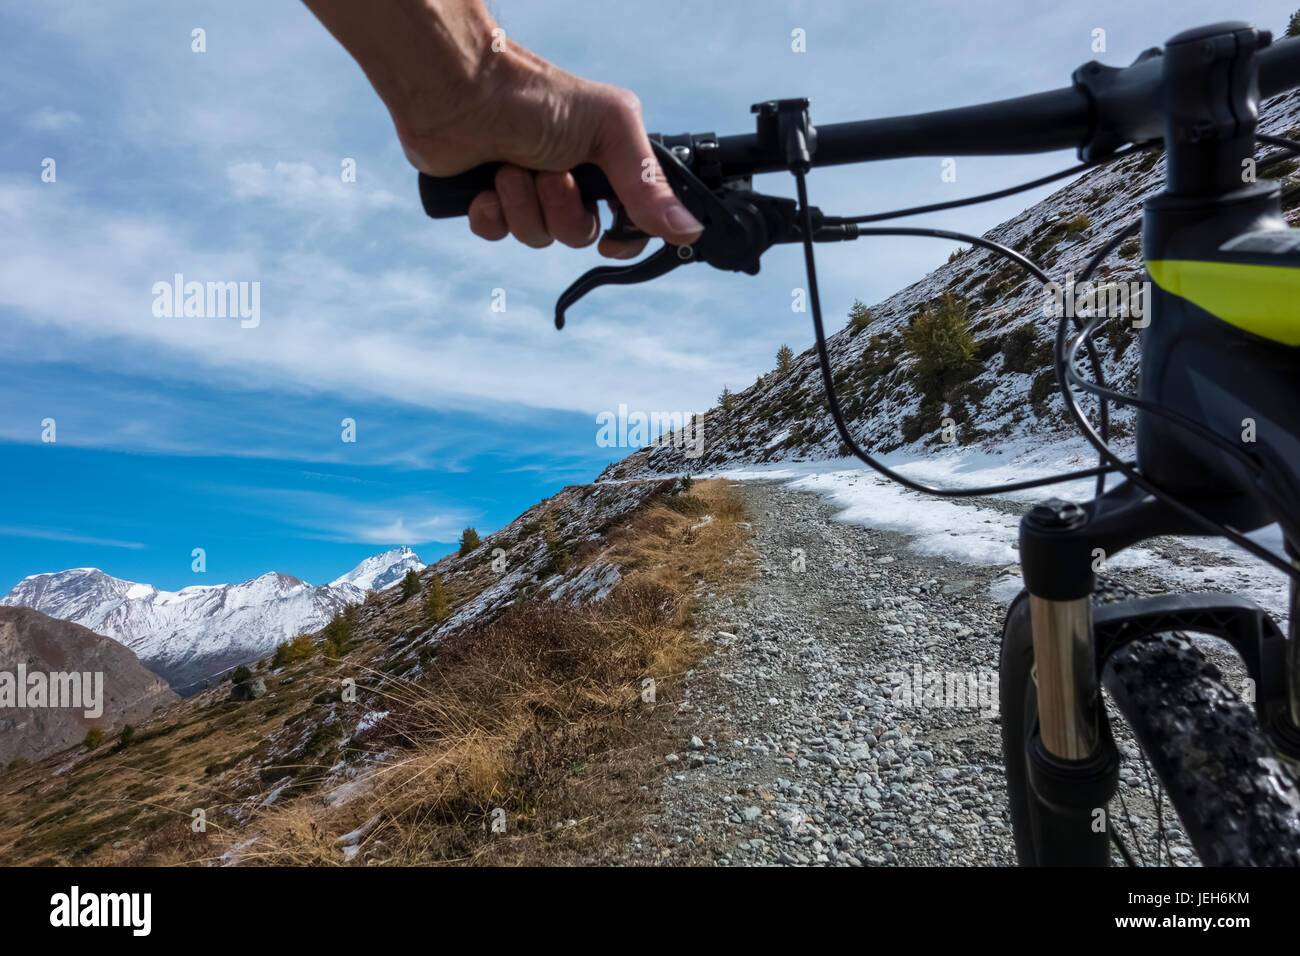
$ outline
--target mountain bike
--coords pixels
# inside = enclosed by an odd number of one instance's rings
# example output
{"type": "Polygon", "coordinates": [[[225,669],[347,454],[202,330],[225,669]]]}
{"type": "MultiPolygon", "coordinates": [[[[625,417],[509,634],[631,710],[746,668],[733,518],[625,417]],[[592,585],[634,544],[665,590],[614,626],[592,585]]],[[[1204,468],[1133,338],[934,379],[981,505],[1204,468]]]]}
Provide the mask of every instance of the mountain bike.
{"type": "MultiPolygon", "coordinates": [[[[1287,227],[1279,184],[1249,175],[1300,150],[1295,141],[1257,134],[1259,101],[1300,86],[1300,39],[1279,41],[1244,22],[1226,22],[1186,31],[1122,68],[1087,62],[1062,89],[987,104],[909,116],[813,126],[807,98],[757,103],[755,133],[721,137],[711,133],[650,137],[662,174],[706,230],[693,246],[665,246],[633,266],[592,268],[558,298],[556,327],[580,298],[601,285],[640,283],[692,262],[754,275],[762,254],[776,243],[802,244],[817,351],[829,411],[845,447],[868,466],[916,492],[955,498],[1012,492],[1080,478],[1096,478],[1096,496],[1083,504],[1052,498],[1031,508],[1020,523],[1019,542],[1025,588],[1006,614],[1000,661],[1001,730],[1015,848],[1021,864],[1138,863],[1123,833],[1127,807],[1115,808],[1120,762],[1111,721],[1125,721],[1203,864],[1300,864],[1300,794],[1288,762],[1300,758],[1300,422],[1300,230],[1287,227]],[[1001,198],[1146,149],[1165,151],[1166,188],[1146,201],[1142,220],[1107,241],[1078,280],[1086,283],[1113,251],[1138,232],[1151,291],[1142,331],[1138,395],[1107,387],[1093,339],[1106,314],[1059,316],[1054,368],[1068,415],[1100,455],[1097,467],[985,488],[936,489],[892,471],[859,445],[846,425],[832,373],[817,288],[814,244],[873,236],[929,236],[965,241],[1013,260],[1046,286],[1050,277],[1024,255],[989,239],[942,230],[865,224],[1001,198]],[[806,176],[815,167],[909,157],[1034,153],[1077,148],[1080,164],[1043,179],[968,199],[854,217],[833,217],[809,205],[806,176]],[[1157,536],[1207,535],[1223,536],[1289,576],[1292,609],[1288,635],[1263,610],[1242,597],[1211,592],[1140,597],[1100,578],[1096,560],[1157,536]],[[1237,694],[1191,640],[1189,634],[1216,636],[1232,646],[1254,685],[1253,704],[1237,694]],[[1109,403],[1136,408],[1136,459],[1124,460],[1109,445],[1109,403]],[[791,171],[797,200],[755,193],[753,175],[791,171]],[[1277,555],[1246,535],[1275,522],[1282,528],[1286,554],[1277,555]],[[1080,394],[1097,397],[1097,425],[1086,416],[1080,394]],[[1258,429],[1254,443],[1241,440],[1247,419],[1258,429]],[[1281,151],[1256,161],[1260,141],[1281,151]]],[[[475,195],[494,186],[495,163],[459,175],[418,180],[424,209],[434,218],[464,215],[475,195]]],[[[573,173],[586,200],[614,197],[600,169],[584,165],[573,173]]],[[[617,238],[644,237],[619,211],[609,232],[617,238]]]]}

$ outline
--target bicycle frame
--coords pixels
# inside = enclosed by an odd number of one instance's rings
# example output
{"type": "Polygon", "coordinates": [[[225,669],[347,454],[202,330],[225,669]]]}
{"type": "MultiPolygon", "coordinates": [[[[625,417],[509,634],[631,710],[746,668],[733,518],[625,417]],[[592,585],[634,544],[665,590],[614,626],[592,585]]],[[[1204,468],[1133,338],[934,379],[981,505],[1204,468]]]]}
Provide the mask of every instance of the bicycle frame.
{"type": "MultiPolygon", "coordinates": [[[[1224,32],[1209,28],[1172,40],[1163,60],[1170,89],[1193,89],[1197,76],[1218,84],[1208,97],[1201,88],[1170,109],[1166,133],[1168,176],[1166,192],[1146,202],[1142,252],[1153,288],[1141,337],[1140,398],[1183,415],[1228,438],[1252,428],[1267,468],[1259,480],[1232,458],[1157,415],[1138,411],[1137,469],[1163,490],[1215,520],[1247,533],[1277,520],[1294,561],[1300,545],[1300,431],[1291,420],[1300,402],[1300,231],[1286,227],[1278,185],[1242,182],[1254,159],[1256,103],[1230,66],[1240,46],[1222,42],[1224,32]],[[1235,117],[1213,113],[1214,103],[1236,104],[1235,117]]],[[[1027,745],[1029,780],[1053,819],[1034,822],[1059,859],[1103,865],[1109,860],[1108,834],[1088,825],[1096,807],[1105,807],[1117,788],[1118,759],[1100,700],[1101,665],[1120,645],[1143,636],[1179,628],[1223,637],[1235,646],[1256,685],[1256,712],[1279,752],[1300,760],[1300,654],[1297,650],[1297,588],[1292,583],[1290,634],[1286,640],[1265,613],[1242,598],[1218,595],[1180,595],[1105,608],[1105,620],[1092,619],[1098,562],[1153,536],[1199,534],[1204,530],[1164,503],[1126,482],[1084,506],[1049,499],[1024,517],[1020,533],[1022,567],[1030,605],[1038,694],[1038,728],[1027,745]]]]}

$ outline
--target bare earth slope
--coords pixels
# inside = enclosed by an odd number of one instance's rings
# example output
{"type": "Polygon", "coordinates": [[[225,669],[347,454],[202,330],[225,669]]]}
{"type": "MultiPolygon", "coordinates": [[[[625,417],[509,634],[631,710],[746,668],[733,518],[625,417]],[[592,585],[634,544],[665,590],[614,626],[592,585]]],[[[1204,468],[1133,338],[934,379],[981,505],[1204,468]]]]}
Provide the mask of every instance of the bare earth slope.
{"type": "Polygon", "coordinates": [[[91,721],[80,707],[0,707],[0,766],[17,758],[35,759],[81,743],[91,725],[107,729],[146,719],[179,699],[162,678],[146,670],[131,651],[114,641],[71,622],[57,620],[32,609],[20,607],[0,607],[0,671],[15,672],[21,663],[28,674],[58,672],[98,672],[103,674],[102,716],[91,721]]]}

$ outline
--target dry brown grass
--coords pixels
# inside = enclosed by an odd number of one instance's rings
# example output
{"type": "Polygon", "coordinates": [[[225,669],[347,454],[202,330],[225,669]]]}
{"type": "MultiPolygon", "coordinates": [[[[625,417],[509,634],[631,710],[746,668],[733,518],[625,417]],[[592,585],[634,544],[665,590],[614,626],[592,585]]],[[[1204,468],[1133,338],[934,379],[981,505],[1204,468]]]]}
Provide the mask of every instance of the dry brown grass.
{"type": "Polygon", "coordinates": [[[736,583],[747,574],[748,563],[737,559],[744,511],[723,482],[697,482],[688,494],[657,501],[608,534],[603,558],[620,566],[623,578],[604,601],[578,608],[531,600],[488,624],[460,632],[441,642],[424,678],[415,683],[391,680],[382,686],[390,713],[376,742],[397,756],[369,774],[358,797],[332,808],[319,796],[262,811],[231,843],[257,840],[240,852],[243,863],[327,865],[344,863],[338,837],[364,827],[356,862],[395,864],[479,863],[514,864],[589,862],[617,852],[623,838],[639,821],[652,791],[642,788],[663,773],[662,754],[676,747],[663,728],[676,703],[678,677],[702,656],[702,647],[692,634],[691,605],[698,581],[714,589],[736,583]],[[643,680],[654,680],[656,702],[643,701],[643,680]],[[492,820],[505,812],[506,832],[492,833],[492,820]]]}

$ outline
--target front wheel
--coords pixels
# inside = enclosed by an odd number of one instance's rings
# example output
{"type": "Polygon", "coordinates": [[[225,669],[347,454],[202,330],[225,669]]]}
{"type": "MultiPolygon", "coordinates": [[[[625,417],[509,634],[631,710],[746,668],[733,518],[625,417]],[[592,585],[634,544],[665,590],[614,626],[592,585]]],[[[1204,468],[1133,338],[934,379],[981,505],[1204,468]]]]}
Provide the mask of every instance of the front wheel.
{"type": "MultiPolygon", "coordinates": [[[[1115,861],[1152,865],[1188,859],[1187,844],[1204,865],[1300,866],[1300,794],[1290,770],[1279,762],[1251,707],[1225,685],[1219,669],[1182,634],[1151,634],[1119,647],[1102,665],[1103,683],[1109,692],[1108,713],[1121,756],[1130,757],[1121,770],[1121,788],[1104,813],[1104,825],[1115,848],[1115,861]],[[1167,807],[1178,820],[1165,820],[1167,807]]],[[[1010,809],[1018,859],[1023,866],[1063,863],[1041,839],[1038,822],[1052,813],[1030,786],[1026,746],[1038,722],[1028,595],[1023,591],[1009,609],[1004,628],[1000,662],[1001,729],[1010,809]]],[[[1094,594],[1094,604],[1130,599],[1135,596],[1112,585],[1094,594]]]]}

